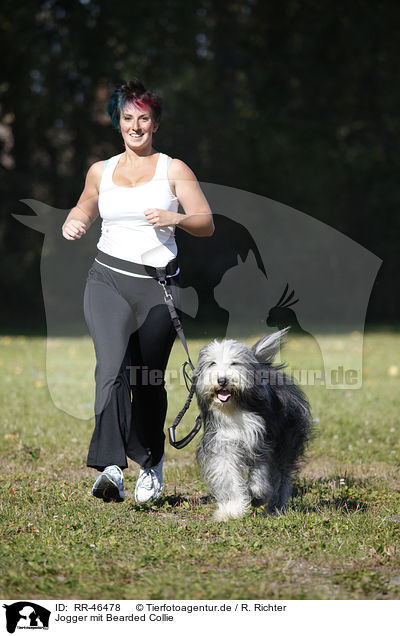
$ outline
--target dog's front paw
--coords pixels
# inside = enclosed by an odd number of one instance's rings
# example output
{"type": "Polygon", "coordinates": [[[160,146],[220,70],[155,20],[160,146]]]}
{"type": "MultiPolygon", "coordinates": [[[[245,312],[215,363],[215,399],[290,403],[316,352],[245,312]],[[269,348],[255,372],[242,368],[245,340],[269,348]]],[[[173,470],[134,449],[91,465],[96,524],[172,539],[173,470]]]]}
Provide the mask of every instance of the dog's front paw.
{"type": "Polygon", "coordinates": [[[249,503],[245,501],[239,500],[233,500],[218,504],[218,507],[213,516],[214,520],[219,522],[224,521],[235,518],[239,518],[243,517],[246,513],[249,507],[249,503]]]}

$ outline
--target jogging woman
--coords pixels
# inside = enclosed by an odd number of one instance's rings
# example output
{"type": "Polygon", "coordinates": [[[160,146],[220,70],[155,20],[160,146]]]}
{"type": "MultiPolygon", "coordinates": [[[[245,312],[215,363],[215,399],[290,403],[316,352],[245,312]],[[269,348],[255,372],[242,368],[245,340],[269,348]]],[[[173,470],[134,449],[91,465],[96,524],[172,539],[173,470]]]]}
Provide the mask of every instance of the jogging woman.
{"type": "Polygon", "coordinates": [[[97,244],[98,252],[88,273],[84,296],[84,314],[94,344],[97,362],[96,367],[95,427],[88,452],[87,465],[101,472],[92,488],[93,495],[106,501],[123,501],[125,497],[122,469],[127,468],[127,456],[141,466],[134,497],[138,503],[158,499],[163,486],[164,435],[163,431],[167,408],[164,374],[175,337],[175,330],[157,277],[161,270],[176,307],[180,302],[179,271],[174,233],[177,226],[195,236],[211,236],[214,231],[211,210],[191,169],[182,161],[157,151],[153,145],[153,136],[159,128],[162,109],[161,99],[136,80],[121,84],[111,95],[107,105],[107,112],[115,128],[120,131],[125,148],[123,153],[93,164],[88,171],[84,189],[76,206],[70,212],[62,228],[63,237],[69,240],[80,239],[99,215],[102,219],[101,236],[97,244]],[[178,202],[183,206],[184,214],[178,213],[178,202]]]}

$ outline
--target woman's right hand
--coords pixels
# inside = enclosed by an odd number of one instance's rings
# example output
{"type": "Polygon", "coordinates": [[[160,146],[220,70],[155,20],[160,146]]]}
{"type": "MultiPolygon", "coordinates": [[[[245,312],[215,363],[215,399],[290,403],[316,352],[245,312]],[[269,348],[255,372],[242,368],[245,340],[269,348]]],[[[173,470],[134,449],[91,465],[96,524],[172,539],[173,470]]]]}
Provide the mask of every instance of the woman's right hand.
{"type": "Polygon", "coordinates": [[[81,238],[86,232],[87,226],[83,222],[78,220],[72,219],[64,224],[62,228],[62,234],[65,239],[69,240],[73,240],[81,238]]]}

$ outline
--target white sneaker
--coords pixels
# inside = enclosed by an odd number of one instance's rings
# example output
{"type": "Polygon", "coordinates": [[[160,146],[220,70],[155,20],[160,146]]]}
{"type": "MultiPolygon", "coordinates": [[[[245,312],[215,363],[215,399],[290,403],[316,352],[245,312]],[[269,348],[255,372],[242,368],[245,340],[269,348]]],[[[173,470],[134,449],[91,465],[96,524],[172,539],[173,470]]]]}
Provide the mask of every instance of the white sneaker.
{"type": "Polygon", "coordinates": [[[163,469],[164,453],[159,463],[149,469],[141,468],[139,474],[135,489],[135,499],[137,503],[143,503],[156,500],[160,497],[163,486],[163,475],[162,471],[163,469]]]}
{"type": "Polygon", "coordinates": [[[112,501],[121,502],[125,499],[123,477],[122,471],[117,465],[112,465],[105,468],[103,472],[99,476],[94,483],[92,490],[92,494],[96,497],[104,500],[104,502],[108,502],[112,501]]]}

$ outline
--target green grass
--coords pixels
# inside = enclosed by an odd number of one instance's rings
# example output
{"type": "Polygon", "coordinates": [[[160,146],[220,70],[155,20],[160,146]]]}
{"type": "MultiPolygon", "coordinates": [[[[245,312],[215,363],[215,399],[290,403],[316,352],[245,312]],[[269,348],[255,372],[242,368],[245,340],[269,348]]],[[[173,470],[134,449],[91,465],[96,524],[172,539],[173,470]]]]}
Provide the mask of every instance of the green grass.
{"type": "MultiPolygon", "coordinates": [[[[180,452],[167,445],[164,494],[156,504],[138,507],[132,496],[139,467],[132,463],[125,473],[127,496],[125,503],[107,505],[91,496],[91,485],[97,473],[84,466],[94,420],[79,420],[54,407],[46,382],[46,339],[1,336],[1,376],[0,399],[2,404],[0,467],[0,598],[199,599],[395,599],[400,597],[399,533],[400,527],[398,395],[400,376],[395,373],[399,363],[400,333],[387,331],[368,333],[364,340],[364,380],[362,390],[326,390],[320,387],[306,387],[316,424],[316,434],[296,483],[287,514],[267,519],[255,508],[245,519],[218,524],[211,519],[215,505],[199,475],[195,460],[197,440],[180,452]]],[[[92,343],[87,339],[67,342],[68,355],[56,340],[49,345],[59,347],[66,399],[75,404],[88,403],[91,386],[85,386],[92,343]],[[72,358],[81,362],[82,374],[72,372],[72,358]]],[[[308,342],[296,338],[285,354],[293,368],[314,364],[308,342]]],[[[168,425],[186,400],[186,388],[176,379],[169,388],[168,425]]],[[[333,356],[344,347],[351,351],[352,337],[323,335],[333,356]]],[[[169,367],[176,369],[184,359],[180,342],[176,342],[169,367]]],[[[196,410],[193,405],[178,432],[182,436],[192,425],[196,410]]],[[[203,342],[193,340],[189,344],[193,360],[203,342]]]]}

